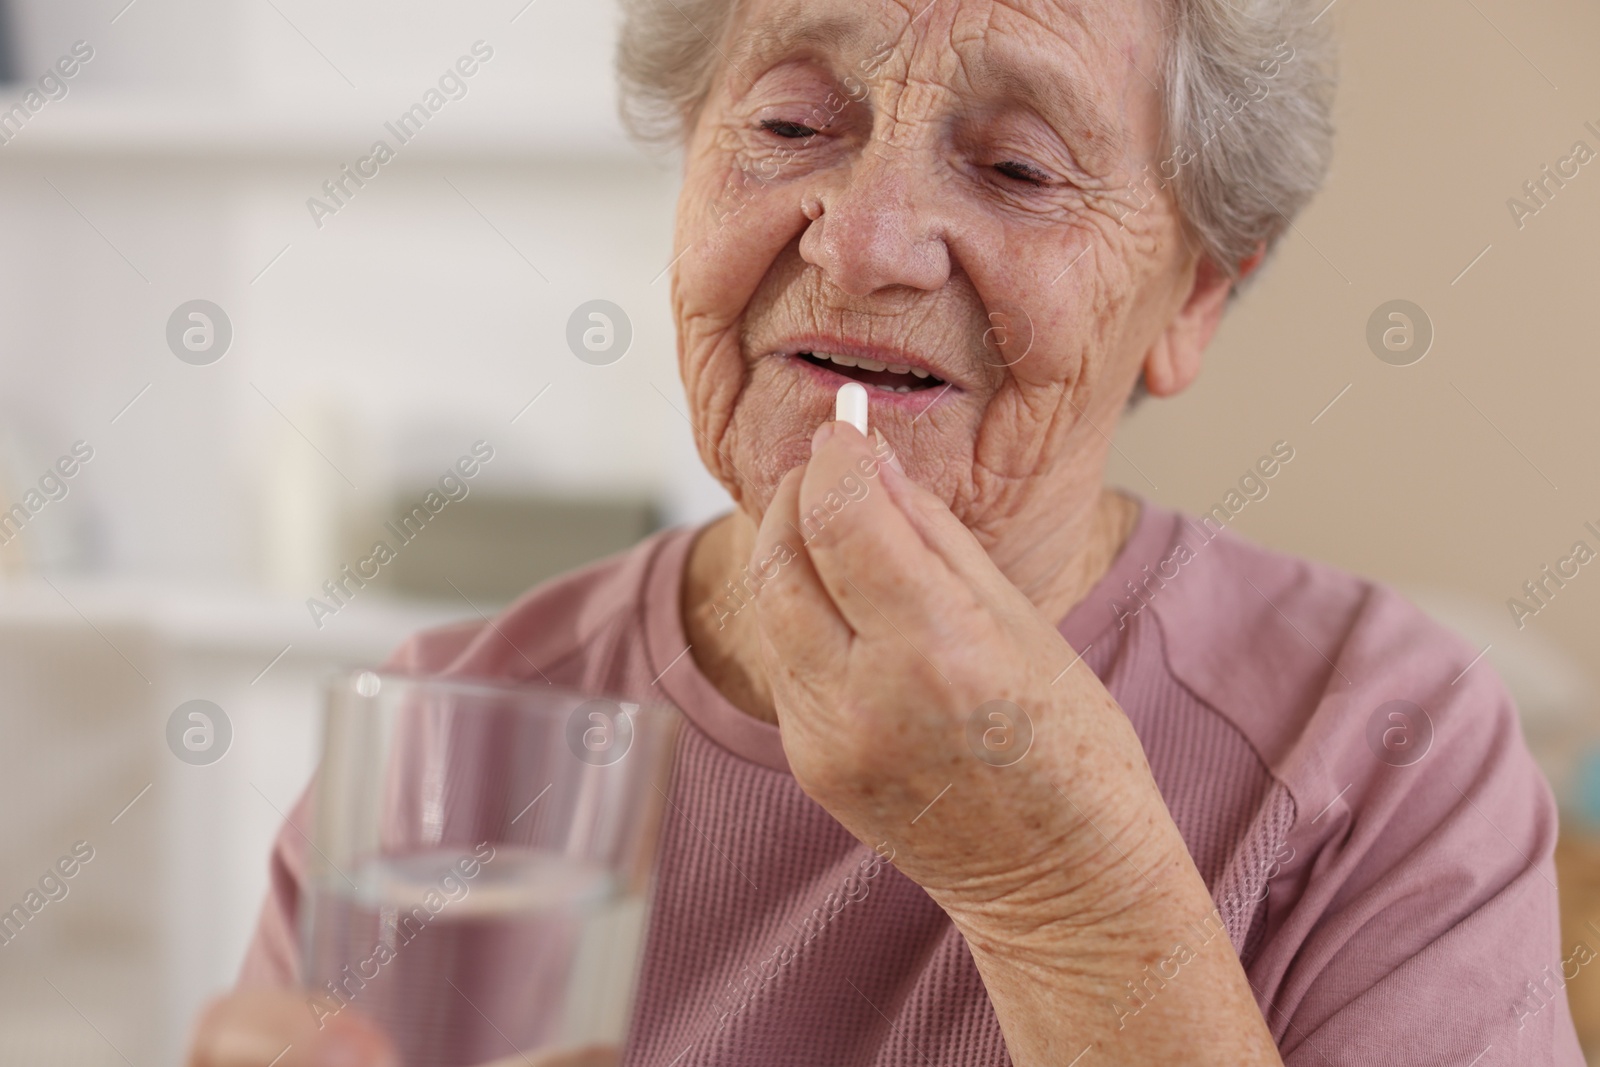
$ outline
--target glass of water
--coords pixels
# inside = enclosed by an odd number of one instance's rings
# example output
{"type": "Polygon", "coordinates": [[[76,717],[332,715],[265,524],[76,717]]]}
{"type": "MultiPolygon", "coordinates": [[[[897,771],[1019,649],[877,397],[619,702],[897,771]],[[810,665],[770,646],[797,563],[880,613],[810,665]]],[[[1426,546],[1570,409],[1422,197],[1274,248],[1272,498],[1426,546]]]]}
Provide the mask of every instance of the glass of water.
{"type": "Polygon", "coordinates": [[[680,719],[673,708],[587,696],[542,684],[512,685],[359,672],[333,680],[327,695],[322,759],[314,792],[302,930],[302,980],[320,1022],[349,1009],[376,1021],[395,1041],[406,1067],[467,1067],[480,1064],[595,1065],[619,1063],[631,1011],[656,848],[680,719]]]}

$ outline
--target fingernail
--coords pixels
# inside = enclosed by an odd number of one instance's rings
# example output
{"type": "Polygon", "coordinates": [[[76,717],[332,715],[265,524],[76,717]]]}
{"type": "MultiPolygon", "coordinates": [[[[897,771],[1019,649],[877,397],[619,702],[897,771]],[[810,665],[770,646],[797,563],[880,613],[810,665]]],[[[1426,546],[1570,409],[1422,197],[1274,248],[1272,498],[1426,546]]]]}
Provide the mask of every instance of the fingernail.
{"type": "Polygon", "coordinates": [[[833,420],[821,423],[814,433],[811,442],[811,451],[813,456],[834,433],[837,425],[833,420]]]}

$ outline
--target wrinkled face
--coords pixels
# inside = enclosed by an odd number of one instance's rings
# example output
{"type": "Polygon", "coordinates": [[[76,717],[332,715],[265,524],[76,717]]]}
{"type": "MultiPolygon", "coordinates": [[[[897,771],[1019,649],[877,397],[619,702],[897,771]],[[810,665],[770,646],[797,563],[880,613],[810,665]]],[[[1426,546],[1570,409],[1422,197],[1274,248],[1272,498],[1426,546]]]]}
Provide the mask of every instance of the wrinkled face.
{"type": "Polygon", "coordinates": [[[1110,433],[1142,366],[1192,289],[1195,261],[1170,197],[1143,169],[1158,157],[1161,128],[1159,78],[1162,32],[1156,0],[750,0],[718,46],[724,60],[690,137],[678,216],[674,299],[682,371],[703,458],[749,514],[758,520],[783,474],[808,458],[811,432],[832,415],[837,387],[854,378],[868,387],[872,425],[889,439],[910,476],[939,495],[968,526],[993,542],[1019,516],[1044,514],[1099,483],[1110,433]]]}

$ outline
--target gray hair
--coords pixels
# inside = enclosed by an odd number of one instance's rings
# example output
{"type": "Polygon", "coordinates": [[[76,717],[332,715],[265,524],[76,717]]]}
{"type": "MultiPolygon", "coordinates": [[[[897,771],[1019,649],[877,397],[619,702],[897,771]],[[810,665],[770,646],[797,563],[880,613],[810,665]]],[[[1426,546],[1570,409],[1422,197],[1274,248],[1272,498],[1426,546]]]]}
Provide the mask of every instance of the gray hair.
{"type": "MultiPolygon", "coordinates": [[[[1270,250],[1324,181],[1331,155],[1334,72],[1331,35],[1317,13],[1324,0],[1165,0],[1172,17],[1164,46],[1164,129],[1162,162],[1127,190],[1136,211],[1144,194],[1169,185],[1182,216],[1206,257],[1231,276],[1262,245],[1270,250]]],[[[706,98],[720,58],[717,47],[740,0],[621,0],[623,23],[616,57],[624,125],[635,138],[647,143],[680,144],[706,98]]]]}

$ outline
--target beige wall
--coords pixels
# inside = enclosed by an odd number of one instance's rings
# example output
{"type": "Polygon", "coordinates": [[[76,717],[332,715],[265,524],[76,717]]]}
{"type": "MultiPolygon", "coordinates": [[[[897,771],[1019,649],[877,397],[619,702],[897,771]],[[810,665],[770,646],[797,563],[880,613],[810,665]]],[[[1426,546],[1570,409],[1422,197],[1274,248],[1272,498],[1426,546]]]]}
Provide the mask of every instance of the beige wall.
{"type": "Polygon", "coordinates": [[[1600,629],[1600,560],[1588,565],[1519,633],[1504,602],[1581,538],[1600,551],[1584,521],[1600,524],[1600,439],[1595,412],[1600,369],[1600,158],[1588,165],[1519,231],[1505,202],[1581,139],[1600,153],[1600,90],[1600,8],[1573,0],[1529,7],[1504,0],[1426,0],[1403,4],[1339,0],[1329,13],[1343,40],[1338,136],[1332,179],[1255,287],[1229,315],[1196,388],[1175,400],[1149,402],[1124,424],[1112,478],[1159,501],[1198,511],[1209,507],[1278,439],[1290,441],[1297,457],[1232,524],[1245,536],[1413,589],[1436,588],[1473,594],[1497,612],[1471,637],[1495,644],[1491,662],[1543,636],[1590,670],[1600,629]],[[1368,317],[1382,302],[1406,298],[1425,309],[1436,328],[1432,350],[1415,366],[1380,363],[1364,341],[1368,317]],[[1314,426],[1311,421],[1348,383],[1352,387],[1314,426]],[[1464,277],[1456,278],[1486,246],[1493,246],[1464,277]]]}

